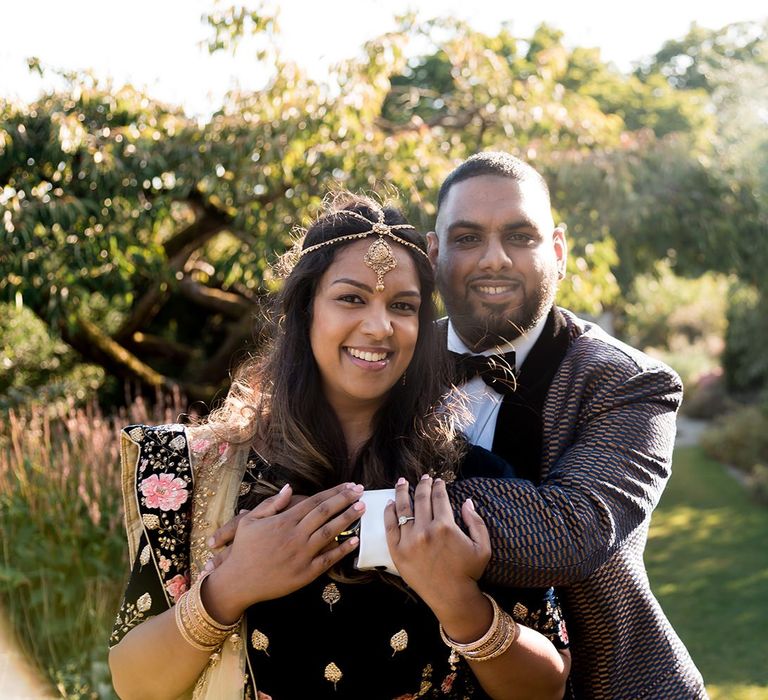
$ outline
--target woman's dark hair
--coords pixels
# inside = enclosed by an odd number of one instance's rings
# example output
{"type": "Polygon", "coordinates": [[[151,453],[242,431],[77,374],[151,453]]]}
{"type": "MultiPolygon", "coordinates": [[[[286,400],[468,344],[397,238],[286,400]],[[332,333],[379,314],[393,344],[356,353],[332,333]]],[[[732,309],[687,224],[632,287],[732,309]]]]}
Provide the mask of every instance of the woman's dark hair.
{"type": "MultiPolygon", "coordinates": [[[[299,258],[297,254],[276,301],[275,330],[270,349],[263,358],[245,363],[236,374],[228,399],[214,420],[241,420],[247,414],[251,429],[246,432],[270,467],[262,472],[265,487],[256,489],[255,501],[289,482],[296,493],[312,493],[345,481],[361,482],[368,488],[392,487],[395,479],[401,475],[413,482],[425,472],[440,473],[453,470],[466,446],[457,437],[457,424],[452,407],[443,401],[448,386],[445,349],[436,337],[433,272],[427,257],[407,246],[402,246],[414,262],[420,285],[419,332],[412,359],[403,381],[395,384],[375,416],[371,438],[351,461],[340,423],[324,395],[318,368],[309,345],[313,303],[319,280],[338,254],[352,240],[320,247],[299,258]]],[[[348,194],[336,198],[325,212],[310,226],[295,252],[339,237],[370,231],[382,211],[385,225],[408,224],[401,211],[389,206],[381,207],[369,197],[348,194]]],[[[412,228],[393,229],[393,235],[426,251],[425,239],[412,228]]]]}

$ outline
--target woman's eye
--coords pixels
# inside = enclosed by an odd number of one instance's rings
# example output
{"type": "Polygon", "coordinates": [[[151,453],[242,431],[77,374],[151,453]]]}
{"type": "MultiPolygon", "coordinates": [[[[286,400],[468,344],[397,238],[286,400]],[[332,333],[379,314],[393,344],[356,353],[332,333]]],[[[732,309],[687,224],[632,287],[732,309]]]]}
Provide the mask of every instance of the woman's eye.
{"type": "Polygon", "coordinates": [[[412,312],[416,312],[417,308],[414,304],[406,302],[396,302],[391,306],[396,310],[401,311],[412,312]]]}
{"type": "Polygon", "coordinates": [[[362,299],[358,295],[354,294],[346,294],[348,295],[343,295],[339,297],[339,301],[351,303],[362,303],[362,299]]]}

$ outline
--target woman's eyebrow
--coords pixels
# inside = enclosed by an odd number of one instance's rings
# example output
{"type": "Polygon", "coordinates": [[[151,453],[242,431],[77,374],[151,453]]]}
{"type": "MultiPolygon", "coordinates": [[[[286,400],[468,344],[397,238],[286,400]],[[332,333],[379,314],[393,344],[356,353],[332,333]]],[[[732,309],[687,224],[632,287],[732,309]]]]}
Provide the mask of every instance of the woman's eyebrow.
{"type": "Polygon", "coordinates": [[[372,287],[360,281],[355,280],[350,278],[338,278],[331,283],[331,285],[342,284],[347,284],[372,293],[373,291],[372,287]]]}
{"type": "MultiPolygon", "coordinates": [[[[338,278],[331,283],[331,286],[338,284],[347,284],[368,292],[373,294],[373,288],[363,282],[349,278],[338,278]]],[[[396,297],[400,297],[404,296],[409,297],[415,297],[419,298],[422,296],[418,290],[403,290],[394,295],[396,297]]]]}

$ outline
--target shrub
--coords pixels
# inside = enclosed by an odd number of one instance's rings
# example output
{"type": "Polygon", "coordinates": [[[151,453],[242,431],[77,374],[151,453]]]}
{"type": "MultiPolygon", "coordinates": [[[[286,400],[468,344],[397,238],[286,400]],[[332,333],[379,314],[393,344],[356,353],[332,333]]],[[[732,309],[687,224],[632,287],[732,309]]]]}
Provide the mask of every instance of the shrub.
{"type": "Polygon", "coordinates": [[[752,393],[768,387],[768,354],[765,349],[768,344],[768,316],[765,309],[764,298],[756,289],[746,286],[734,287],[731,294],[728,311],[728,328],[726,336],[726,347],[723,357],[723,362],[728,388],[737,392],[752,393]]]}
{"type": "Polygon", "coordinates": [[[699,377],[716,371],[720,363],[719,357],[723,349],[726,320],[727,294],[730,282],[726,276],[710,273],[705,274],[694,280],[677,276],[668,261],[659,261],[652,274],[641,275],[636,278],[627,296],[627,303],[624,307],[619,330],[629,343],[644,350],[670,364],[681,376],[686,385],[696,383],[699,377]]]}
{"type": "Polygon", "coordinates": [[[757,465],[768,466],[768,410],[765,406],[751,405],[740,408],[717,421],[702,437],[702,446],[713,458],[723,463],[731,465],[749,474],[758,473],[757,465]]]}
{"type": "Polygon", "coordinates": [[[128,423],[172,422],[180,412],[181,400],[177,395],[150,409],[141,399],[112,418],[106,418],[94,404],[80,409],[73,404],[52,411],[38,404],[22,412],[12,410],[0,418],[0,519],[3,535],[0,581],[0,598],[24,647],[66,698],[113,697],[107,663],[107,641],[128,569],[124,541],[123,512],[120,481],[118,429],[128,423]]]}

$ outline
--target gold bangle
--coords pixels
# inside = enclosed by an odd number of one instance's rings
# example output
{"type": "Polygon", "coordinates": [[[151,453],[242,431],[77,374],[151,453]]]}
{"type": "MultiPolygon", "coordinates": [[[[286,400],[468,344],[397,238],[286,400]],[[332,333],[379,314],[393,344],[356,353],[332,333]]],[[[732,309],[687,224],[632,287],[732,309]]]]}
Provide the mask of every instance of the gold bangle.
{"type": "Polygon", "coordinates": [[[180,633],[186,642],[196,649],[212,652],[222,645],[225,639],[238,629],[240,621],[228,625],[224,625],[213,619],[206,611],[201,598],[201,586],[208,573],[207,572],[199,578],[191,588],[180,596],[175,606],[175,620],[180,633]]]}
{"type": "Polygon", "coordinates": [[[186,599],[188,594],[186,591],[178,600],[174,608],[175,619],[177,628],[182,637],[190,646],[201,651],[211,652],[216,648],[210,643],[204,643],[200,641],[191,633],[190,626],[186,618],[186,599]]]}
{"type": "Polygon", "coordinates": [[[476,641],[464,644],[459,643],[448,637],[442,625],[439,625],[440,634],[443,641],[451,650],[449,657],[449,662],[453,668],[458,661],[459,655],[469,660],[476,661],[484,661],[492,659],[504,653],[517,638],[519,631],[514,619],[505,611],[501,611],[495,600],[487,594],[482,594],[491,602],[493,609],[493,620],[487,632],[476,641]]]}

